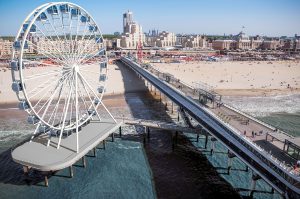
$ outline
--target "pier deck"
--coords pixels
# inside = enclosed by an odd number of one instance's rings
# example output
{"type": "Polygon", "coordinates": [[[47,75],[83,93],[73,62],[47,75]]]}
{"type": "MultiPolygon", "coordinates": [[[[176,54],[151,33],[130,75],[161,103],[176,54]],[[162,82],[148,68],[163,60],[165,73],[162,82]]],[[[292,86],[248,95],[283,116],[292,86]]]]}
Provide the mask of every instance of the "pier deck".
{"type": "Polygon", "coordinates": [[[69,136],[62,139],[60,148],[58,149],[56,148],[58,143],[58,137],[52,137],[50,145],[47,147],[48,136],[44,134],[38,136],[33,139],[32,142],[27,142],[16,148],[12,152],[12,157],[15,162],[19,163],[24,166],[26,166],[42,171],[54,171],[58,170],[63,169],[72,165],[94,148],[102,141],[115,131],[121,126],[121,122],[116,124],[112,119],[104,119],[101,121],[95,120],[91,121],[89,125],[84,126],[80,132],[79,130],[79,153],[76,152],[76,133],[73,133],[69,136]]]}

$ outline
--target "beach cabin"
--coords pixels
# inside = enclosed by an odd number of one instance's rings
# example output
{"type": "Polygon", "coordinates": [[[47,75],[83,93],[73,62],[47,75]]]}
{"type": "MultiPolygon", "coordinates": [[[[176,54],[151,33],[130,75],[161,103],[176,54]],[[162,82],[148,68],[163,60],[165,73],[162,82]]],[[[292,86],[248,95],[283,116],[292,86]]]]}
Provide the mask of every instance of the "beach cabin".
{"type": "Polygon", "coordinates": [[[48,14],[54,15],[58,15],[58,10],[56,6],[54,6],[56,5],[52,6],[48,8],[47,9],[48,14]]]}
{"type": "Polygon", "coordinates": [[[104,91],[104,86],[99,86],[97,90],[98,90],[98,93],[103,93],[104,91]]]}
{"type": "MultiPolygon", "coordinates": [[[[18,71],[20,69],[20,65],[18,60],[12,60],[10,66],[11,64],[11,69],[15,71],[18,71]]],[[[22,62],[22,69],[24,69],[24,62],[22,62]]]]}
{"type": "Polygon", "coordinates": [[[20,101],[18,106],[20,110],[25,110],[29,108],[29,103],[28,105],[27,101],[23,100],[21,101],[20,101]]]}
{"type": "MultiPolygon", "coordinates": [[[[30,28],[29,32],[31,33],[35,33],[36,31],[36,26],[37,25],[33,24],[32,25],[30,28]]],[[[25,32],[28,28],[29,24],[23,24],[23,31],[25,32]]]]}
{"type": "Polygon", "coordinates": [[[90,17],[88,16],[81,16],[80,21],[83,23],[90,22],[90,17]]]}
{"type": "MultiPolygon", "coordinates": [[[[20,41],[16,41],[13,43],[13,47],[17,50],[20,50],[21,48],[22,42],[20,41]]],[[[24,49],[28,49],[28,45],[27,41],[25,41],[24,48],[24,49]]]]}
{"type": "Polygon", "coordinates": [[[28,115],[27,122],[30,124],[35,124],[39,122],[38,116],[37,118],[35,115],[30,115],[29,117],[28,115]]]}
{"type": "Polygon", "coordinates": [[[47,16],[43,11],[36,19],[36,21],[46,21],[47,20],[47,16]]]}
{"type": "Polygon", "coordinates": [[[101,81],[105,81],[106,79],[106,74],[101,74],[99,80],[101,81]]]}
{"type": "Polygon", "coordinates": [[[62,4],[64,5],[60,5],[59,9],[60,7],[60,12],[63,13],[69,13],[70,12],[70,8],[69,8],[68,4],[62,4]]]}
{"type": "Polygon", "coordinates": [[[96,32],[98,30],[97,26],[93,25],[90,25],[89,27],[89,31],[92,32],[96,32]]]}
{"type": "Polygon", "coordinates": [[[71,9],[71,17],[76,17],[81,14],[80,10],[76,8],[75,9],[71,9]]]}
{"type": "Polygon", "coordinates": [[[12,90],[15,92],[19,92],[23,90],[22,83],[19,81],[14,81],[12,84],[12,90]]]}

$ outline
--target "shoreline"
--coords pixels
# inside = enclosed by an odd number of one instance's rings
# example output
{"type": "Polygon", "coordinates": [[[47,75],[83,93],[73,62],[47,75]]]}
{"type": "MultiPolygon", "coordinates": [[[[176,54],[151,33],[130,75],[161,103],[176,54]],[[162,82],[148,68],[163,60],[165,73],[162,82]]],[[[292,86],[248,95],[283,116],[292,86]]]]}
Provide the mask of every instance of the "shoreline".
{"type": "MultiPolygon", "coordinates": [[[[226,97],[265,97],[280,96],[284,96],[295,95],[300,94],[300,89],[296,88],[292,89],[214,89],[214,92],[226,97]]],[[[17,108],[18,108],[18,104],[19,102],[16,97],[16,100],[12,100],[4,102],[0,102],[0,109],[17,108]]],[[[103,99],[103,101],[109,100],[118,97],[123,97],[127,94],[131,92],[118,92],[114,93],[110,93],[104,94],[103,99]]],[[[134,93],[138,91],[136,91],[132,91],[133,94],[134,93]]],[[[145,90],[140,90],[143,91],[145,90]]]]}
{"type": "Polygon", "coordinates": [[[281,96],[285,96],[297,94],[300,94],[300,90],[299,88],[295,88],[293,89],[214,89],[215,92],[223,96],[234,97],[242,97],[240,96],[249,97],[262,97],[281,96]]]}

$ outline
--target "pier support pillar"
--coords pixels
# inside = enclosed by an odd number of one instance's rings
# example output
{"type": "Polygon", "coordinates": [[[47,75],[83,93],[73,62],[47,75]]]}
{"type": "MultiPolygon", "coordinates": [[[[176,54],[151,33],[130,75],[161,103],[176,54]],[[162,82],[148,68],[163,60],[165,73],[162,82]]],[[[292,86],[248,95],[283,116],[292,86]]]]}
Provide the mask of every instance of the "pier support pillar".
{"type": "Polygon", "coordinates": [[[197,132],[197,138],[196,139],[198,140],[196,140],[198,144],[199,140],[199,134],[197,132]]]}
{"type": "Polygon", "coordinates": [[[173,107],[174,109],[173,100],[171,103],[172,108],[171,109],[171,110],[172,115],[174,111],[173,107]]]}
{"type": "Polygon", "coordinates": [[[71,178],[74,176],[73,168],[72,165],[69,167],[69,174],[71,178]]]}
{"type": "Polygon", "coordinates": [[[215,149],[215,142],[218,140],[216,138],[212,137],[211,140],[211,150],[210,154],[212,155],[215,149]]]}
{"type": "Polygon", "coordinates": [[[207,149],[208,137],[207,133],[205,136],[205,144],[204,148],[207,149]]]}
{"type": "Polygon", "coordinates": [[[258,181],[261,177],[258,175],[254,173],[253,173],[251,181],[250,196],[252,199],[256,186],[257,179],[258,181]]]}
{"type": "Polygon", "coordinates": [[[122,130],[120,125],[119,130],[119,137],[122,137],[122,130]]]}
{"type": "Polygon", "coordinates": [[[23,166],[23,171],[25,175],[28,175],[29,171],[29,167],[27,166],[23,166]]]}
{"type": "Polygon", "coordinates": [[[84,168],[86,168],[86,159],[84,155],[82,158],[82,163],[84,168]]]}
{"type": "Polygon", "coordinates": [[[159,101],[162,102],[162,98],[160,90],[159,93],[159,101]]]}
{"type": "Polygon", "coordinates": [[[45,186],[48,187],[49,185],[48,178],[47,174],[44,178],[45,182],[45,186]]]}
{"type": "Polygon", "coordinates": [[[248,172],[249,171],[249,167],[246,165],[245,171],[248,172]]]}
{"type": "Polygon", "coordinates": [[[179,111],[178,112],[177,121],[179,121],[180,120],[179,111]]]}
{"type": "Polygon", "coordinates": [[[111,135],[112,141],[113,143],[114,141],[114,131],[111,135]]]}
{"type": "Polygon", "coordinates": [[[97,147],[93,148],[93,156],[96,157],[96,148],[97,147]]]}
{"type": "Polygon", "coordinates": [[[154,86],[154,95],[156,95],[156,88],[154,86]]]}
{"type": "Polygon", "coordinates": [[[149,141],[150,139],[150,128],[148,127],[146,127],[147,137],[149,141]]]}
{"type": "Polygon", "coordinates": [[[106,140],[104,140],[102,141],[103,145],[103,149],[106,149],[106,140]]]}

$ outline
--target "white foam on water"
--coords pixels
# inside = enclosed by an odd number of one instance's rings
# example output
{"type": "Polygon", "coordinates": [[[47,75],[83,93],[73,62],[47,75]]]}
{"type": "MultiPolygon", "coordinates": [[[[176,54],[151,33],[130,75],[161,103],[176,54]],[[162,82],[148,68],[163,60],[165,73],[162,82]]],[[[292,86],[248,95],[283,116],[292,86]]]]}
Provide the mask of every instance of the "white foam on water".
{"type": "Polygon", "coordinates": [[[22,138],[31,134],[32,134],[33,131],[31,130],[24,130],[22,131],[0,131],[0,141],[5,141],[5,142],[9,141],[13,139],[22,139],[22,138]]]}
{"type": "Polygon", "coordinates": [[[131,149],[139,149],[142,147],[140,146],[126,146],[120,143],[116,146],[118,147],[116,148],[128,150],[131,149]]]}
{"type": "Polygon", "coordinates": [[[270,96],[260,97],[240,97],[224,96],[223,99],[224,102],[240,110],[256,117],[263,117],[268,116],[273,113],[295,113],[300,112],[300,95],[298,94],[293,94],[289,95],[270,96]]]}

